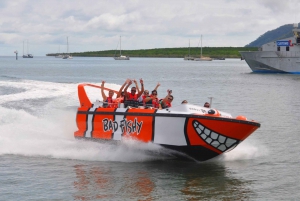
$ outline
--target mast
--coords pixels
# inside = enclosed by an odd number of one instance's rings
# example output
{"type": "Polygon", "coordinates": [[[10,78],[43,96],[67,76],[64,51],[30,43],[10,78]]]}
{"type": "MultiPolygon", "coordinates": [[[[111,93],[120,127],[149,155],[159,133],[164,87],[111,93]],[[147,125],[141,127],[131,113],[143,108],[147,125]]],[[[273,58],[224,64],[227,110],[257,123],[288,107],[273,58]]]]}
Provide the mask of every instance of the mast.
{"type": "Polygon", "coordinates": [[[190,38],[189,41],[189,53],[188,57],[190,57],[190,38]]]}
{"type": "Polygon", "coordinates": [[[28,54],[28,39],[27,41],[27,56],[28,54]]]}
{"type": "Polygon", "coordinates": [[[24,40],[23,42],[23,56],[24,54],[24,40]]]}
{"type": "Polygon", "coordinates": [[[122,47],[121,49],[121,35],[120,38],[120,56],[122,56],[121,51],[122,47]]]}
{"type": "Polygon", "coordinates": [[[201,53],[200,58],[202,58],[202,34],[201,37],[201,53]]]}
{"type": "Polygon", "coordinates": [[[68,35],[67,37],[67,55],[69,51],[68,40],[68,35]]]}

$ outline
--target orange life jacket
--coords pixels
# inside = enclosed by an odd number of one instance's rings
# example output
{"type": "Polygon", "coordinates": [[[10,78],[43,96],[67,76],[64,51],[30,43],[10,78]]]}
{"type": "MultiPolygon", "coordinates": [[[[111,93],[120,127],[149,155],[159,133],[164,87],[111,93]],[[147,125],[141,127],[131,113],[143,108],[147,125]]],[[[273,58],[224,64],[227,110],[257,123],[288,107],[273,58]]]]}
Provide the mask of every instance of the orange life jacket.
{"type": "Polygon", "coordinates": [[[104,101],[108,103],[107,109],[108,108],[117,108],[118,106],[118,101],[117,103],[115,99],[114,101],[111,97],[107,97],[106,101],[104,101]]]}
{"type": "MultiPolygon", "coordinates": [[[[143,99],[144,105],[150,104],[153,106],[151,107],[158,108],[159,106],[159,102],[158,98],[154,98],[156,99],[152,99],[147,102],[146,103],[144,98],[144,101],[143,99]]],[[[147,96],[150,97],[152,98],[152,94],[151,96],[147,96]]]]}
{"type": "Polygon", "coordinates": [[[138,97],[137,98],[137,94],[132,95],[132,93],[128,93],[128,97],[129,95],[128,100],[133,100],[137,101],[138,97]]]}

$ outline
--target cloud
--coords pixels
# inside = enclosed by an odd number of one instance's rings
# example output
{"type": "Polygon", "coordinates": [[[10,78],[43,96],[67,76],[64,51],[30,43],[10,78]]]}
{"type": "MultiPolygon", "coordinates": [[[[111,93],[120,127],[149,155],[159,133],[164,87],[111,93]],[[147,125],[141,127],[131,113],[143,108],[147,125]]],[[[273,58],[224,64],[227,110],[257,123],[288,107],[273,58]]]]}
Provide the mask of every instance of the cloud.
{"type": "Polygon", "coordinates": [[[140,49],[170,47],[186,47],[190,38],[192,46],[198,46],[200,35],[203,35],[203,45],[216,47],[233,46],[243,46],[251,42],[267,31],[274,29],[285,24],[289,24],[299,20],[295,14],[299,3],[295,0],[280,1],[274,0],[255,0],[251,1],[227,0],[217,0],[213,1],[197,0],[184,1],[180,0],[154,0],[150,1],[132,0],[123,1],[119,0],[88,0],[84,1],[64,0],[19,0],[15,1],[4,0],[0,1],[0,43],[4,44],[0,50],[0,55],[11,55],[14,49],[22,49],[22,41],[26,40],[30,41],[32,53],[36,55],[44,55],[51,52],[56,52],[59,46],[66,47],[66,37],[69,36],[70,51],[78,52],[114,49],[121,34],[123,38],[122,45],[125,49],[140,49]]]}

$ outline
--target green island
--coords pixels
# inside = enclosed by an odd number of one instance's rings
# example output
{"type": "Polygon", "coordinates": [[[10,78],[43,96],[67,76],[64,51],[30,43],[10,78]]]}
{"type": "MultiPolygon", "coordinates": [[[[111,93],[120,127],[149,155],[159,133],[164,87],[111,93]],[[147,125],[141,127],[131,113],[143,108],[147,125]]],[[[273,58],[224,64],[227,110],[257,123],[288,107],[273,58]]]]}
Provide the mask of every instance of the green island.
{"type": "MultiPolygon", "coordinates": [[[[122,50],[122,55],[133,57],[149,57],[160,58],[158,57],[165,58],[183,58],[189,55],[189,47],[183,47],[181,48],[159,48],[151,49],[129,50],[122,50]]],[[[258,47],[202,47],[202,55],[206,57],[217,58],[240,58],[241,56],[238,51],[257,51],[258,47]]],[[[119,50],[105,50],[101,51],[76,52],[70,53],[73,57],[114,57],[115,55],[119,56],[119,50]]],[[[190,47],[190,57],[200,57],[201,48],[197,47],[190,47]]],[[[54,56],[60,53],[50,53],[45,56],[54,56]]]]}

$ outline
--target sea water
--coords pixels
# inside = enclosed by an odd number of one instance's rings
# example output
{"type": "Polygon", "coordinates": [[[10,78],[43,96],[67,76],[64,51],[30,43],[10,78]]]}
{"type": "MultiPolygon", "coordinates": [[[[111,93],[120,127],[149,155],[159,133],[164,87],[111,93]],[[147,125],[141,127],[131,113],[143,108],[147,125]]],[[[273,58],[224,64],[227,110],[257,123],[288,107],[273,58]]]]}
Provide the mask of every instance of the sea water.
{"type": "MultiPolygon", "coordinates": [[[[245,62],[238,59],[227,59],[223,61],[185,61],[181,59],[151,58],[132,58],[128,61],[116,61],[111,58],[85,58],[75,57],[71,60],[65,60],[52,57],[36,57],[29,59],[10,57],[0,57],[0,200],[296,200],[300,198],[299,154],[300,150],[299,135],[300,79],[299,75],[268,74],[254,74],[245,62]],[[75,119],[78,105],[77,88],[78,83],[91,83],[100,85],[103,79],[107,87],[118,90],[127,78],[144,80],[145,88],[152,91],[159,82],[158,97],[164,98],[168,89],[172,89],[174,97],[173,105],[177,105],[186,99],[190,104],[202,105],[212,97],[212,107],[222,111],[230,113],[234,116],[242,115],[261,123],[261,127],[232,151],[212,160],[200,163],[174,160],[170,151],[157,145],[130,141],[126,141],[114,144],[79,141],[74,139],[73,134],[77,129],[75,119]]],[[[100,90],[92,93],[92,99],[102,100],[100,90]]]]}

